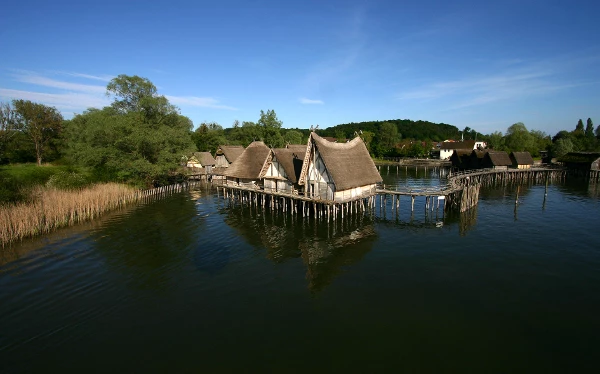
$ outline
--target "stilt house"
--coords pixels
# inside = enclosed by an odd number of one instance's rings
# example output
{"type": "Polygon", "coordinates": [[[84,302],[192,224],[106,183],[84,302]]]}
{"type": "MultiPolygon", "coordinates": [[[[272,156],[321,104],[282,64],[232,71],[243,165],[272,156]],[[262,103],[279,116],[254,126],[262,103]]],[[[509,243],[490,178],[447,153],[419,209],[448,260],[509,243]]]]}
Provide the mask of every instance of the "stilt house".
{"type": "Polygon", "coordinates": [[[272,192],[280,192],[293,194],[297,194],[303,191],[303,186],[298,186],[298,179],[302,170],[302,166],[306,151],[306,145],[288,145],[288,147],[271,149],[266,159],[259,177],[263,178],[264,190],[272,192]]]}
{"type": "Polygon", "coordinates": [[[376,168],[362,139],[357,137],[346,143],[332,143],[312,132],[309,137],[298,184],[305,187],[305,196],[317,199],[334,201],[339,203],[351,201],[374,195],[376,190],[376,184],[382,182],[382,178],[376,168]]]}
{"type": "Polygon", "coordinates": [[[186,167],[191,168],[204,168],[207,173],[211,173],[212,168],[216,162],[210,152],[196,152],[188,159],[186,167]]]}
{"type": "Polygon", "coordinates": [[[465,140],[467,141],[455,142],[445,142],[441,143],[440,150],[440,160],[449,160],[453,154],[455,150],[459,150],[471,152],[475,147],[475,140],[465,140]]]}
{"type": "Polygon", "coordinates": [[[228,167],[241,155],[244,150],[244,146],[221,145],[217,150],[215,155],[216,167],[228,167]]]}
{"type": "Polygon", "coordinates": [[[482,168],[487,168],[503,170],[507,170],[510,165],[511,167],[512,162],[509,156],[506,152],[500,151],[488,151],[483,158],[482,163],[482,168]]]}
{"type": "Polygon", "coordinates": [[[534,161],[530,153],[528,152],[512,152],[509,156],[512,162],[512,166],[518,169],[530,169],[534,163],[534,161]]]}
{"type": "Polygon", "coordinates": [[[462,149],[455,150],[450,158],[453,167],[460,169],[469,169],[471,162],[471,154],[472,150],[462,149]]]}
{"type": "Polygon", "coordinates": [[[600,152],[570,152],[560,158],[557,160],[561,162],[570,169],[575,169],[585,171],[600,171],[600,152]]]}
{"type": "Polygon", "coordinates": [[[239,186],[253,188],[258,188],[262,187],[260,175],[266,158],[270,151],[270,149],[261,141],[255,141],[248,146],[227,169],[223,171],[223,175],[225,176],[227,185],[239,186]]]}
{"type": "Polygon", "coordinates": [[[482,150],[476,149],[471,152],[470,159],[470,169],[477,169],[482,168],[483,159],[488,151],[486,150],[482,150]]]}

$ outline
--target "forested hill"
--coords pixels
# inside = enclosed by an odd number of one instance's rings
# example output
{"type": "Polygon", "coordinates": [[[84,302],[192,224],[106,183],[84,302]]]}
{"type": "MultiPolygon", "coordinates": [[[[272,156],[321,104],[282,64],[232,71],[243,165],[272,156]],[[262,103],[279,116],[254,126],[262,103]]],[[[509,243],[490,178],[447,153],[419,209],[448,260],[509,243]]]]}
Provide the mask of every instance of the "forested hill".
{"type": "Polygon", "coordinates": [[[394,119],[396,120],[378,121],[373,121],[354,123],[342,124],[324,129],[318,132],[323,136],[340,137],[344,136],[348,138],[352,138],[354,133],[360,131],[367,131],[377,135],[381,134],[383,124],[388,123],[396,126],[398,131],[399,138],[404,139],[429,140],[434,141],[442,141],[446,139],[456,139],[460,138],[460,132],[458,128],[454,126],[442,123],[437,124],[427,121],[415,121],[407,119],[394,119]]]}

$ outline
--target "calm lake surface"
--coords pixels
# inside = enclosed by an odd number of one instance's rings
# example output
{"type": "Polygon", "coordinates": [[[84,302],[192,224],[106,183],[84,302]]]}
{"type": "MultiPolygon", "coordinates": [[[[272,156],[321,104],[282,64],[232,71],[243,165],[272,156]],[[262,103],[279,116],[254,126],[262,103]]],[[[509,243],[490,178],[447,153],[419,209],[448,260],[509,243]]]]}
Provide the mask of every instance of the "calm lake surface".
{"type": "MultiPolygon", "coordinates": [[[[551,184],[544,200],[544,184],[519,187],[519,204],[515,210],[516,185],[481,190],[479,206],[464,214],[443,214],[442,210],[425,212],[424,199],[417,199],[414,214],[410,213],[410,199],[401,199],[399,215],[390,209],[329,224],[227,202],[206,186],[144,205],[111,213],[96,221],[0,250],[0,373],[43,372],[340,372],[578,372],[598,370],[600,341],[600,187],[574,182],[551,184]]],[[[380,169],[387,187],[434,186],[439,184],[438,169],[393,168],[389,171],[380,169]]]]}

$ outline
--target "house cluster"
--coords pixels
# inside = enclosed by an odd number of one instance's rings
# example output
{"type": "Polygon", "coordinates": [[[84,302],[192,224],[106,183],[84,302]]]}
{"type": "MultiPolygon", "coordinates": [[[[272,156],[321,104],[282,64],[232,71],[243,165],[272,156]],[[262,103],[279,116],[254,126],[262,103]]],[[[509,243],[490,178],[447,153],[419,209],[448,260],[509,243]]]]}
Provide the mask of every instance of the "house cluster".
{"type": "Polygon", "coordinates": [[[199,163],[193,165],[188,162],[188,166],[213,167],[212,174],[223,181],[224,186],[248,188],[273,193],[302,196],[316,200],[332,201],[338,203],[348,202],[374,195],[377,183],[383,181],[364,143],[360,137],[344,142],[335,142],[319,136],[312,131],[306,145],[289,145],[284,148],[270,148],[260,141],[255,141],[245,148],[238,146],[220,146],[214,158],[207,152],[196,153],[193,158],[199,163]],[[201,163],[200,159],[204,159],[205,163],[201,163]]]}
{"type": "Polygon", "coordinates": [[[477,142],[472,140],[457,142],[445,142],[441,144],[440,153],[440,158],[451,161],[453,167],[460,169],[479,169],[483,168],[505,170],[509,168],[526,169],[531,168],[534,163],[532,156],[529,152],[512,152],[509,154],[503,151],[498,151],[490,150],[485,148],[486,144],[483,142],[477,142]]]}

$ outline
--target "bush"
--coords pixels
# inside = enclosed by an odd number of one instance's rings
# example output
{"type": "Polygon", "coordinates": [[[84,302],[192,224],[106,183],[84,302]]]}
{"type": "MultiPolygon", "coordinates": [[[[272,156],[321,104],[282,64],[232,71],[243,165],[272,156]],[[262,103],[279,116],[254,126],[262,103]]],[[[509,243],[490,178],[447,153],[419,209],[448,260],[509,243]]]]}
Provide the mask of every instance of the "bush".
{"type": "Polygon", "coordinates": [[[85,176],[79,173],[73,172],[61,171],[51,176],[46,183],[46,187],[59,189],[66,190],[70,190],[79,189],[89,184],[89,182],[85,176]]]}

